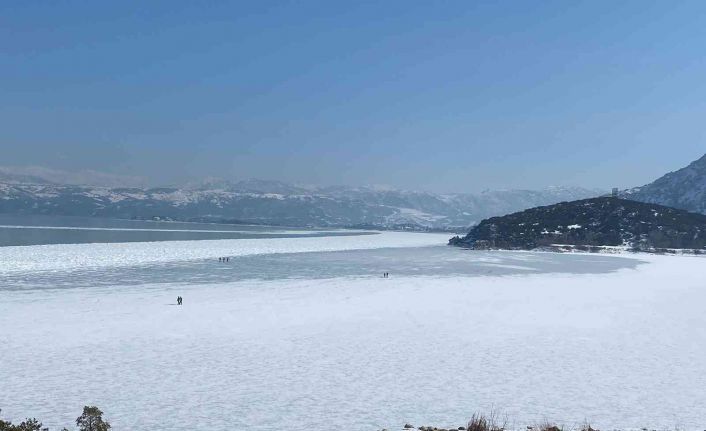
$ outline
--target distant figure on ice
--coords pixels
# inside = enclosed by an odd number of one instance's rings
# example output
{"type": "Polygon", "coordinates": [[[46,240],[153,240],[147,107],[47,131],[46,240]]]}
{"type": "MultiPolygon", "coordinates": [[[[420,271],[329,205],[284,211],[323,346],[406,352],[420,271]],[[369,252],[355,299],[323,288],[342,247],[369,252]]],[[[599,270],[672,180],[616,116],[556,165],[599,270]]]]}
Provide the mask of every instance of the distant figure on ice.
{"type": "Polygon", "coordinates": [[[220,256],[218,259],[219,262],[222,262],[222,258],[220,256]]]}
{"type": "Polygon", "coordinates": [[[179,296],[177,298],[177,303],[178,305],[182,305],[182,298],[183,297],[179,296]]]}

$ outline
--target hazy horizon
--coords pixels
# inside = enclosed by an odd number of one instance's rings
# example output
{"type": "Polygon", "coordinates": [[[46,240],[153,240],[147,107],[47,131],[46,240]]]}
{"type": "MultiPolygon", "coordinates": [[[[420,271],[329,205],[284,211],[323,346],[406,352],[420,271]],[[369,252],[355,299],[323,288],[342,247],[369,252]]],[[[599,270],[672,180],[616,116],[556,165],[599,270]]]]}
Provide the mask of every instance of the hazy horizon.
{"type": "Polygon", "coordinates": [[[398,187],[387,184],[375,184],[371,183],[363,184],[318,184],[298,182],[292,182],[263,177],[235,178],[228,178],[211,176],[186,179],[179,183],[161,183],[153,181],[146,177],[121,175],[87,169],[73,172],[41,166],[0,166],[0,182],[4,182],[1,174],[6,173],[15,178],[28,177],[37,177],[57,185],[71,185],[109,187],[114,188],[126,187],[153,188],[165,187],[194,188],[211,184],[225,183],[236,184],[252,181],[280,183],[297,187],[316,189],[343,187],[350,188],[363,188],[383,190],[412,191],[445,194],[470,194],[497,191],[544,190],[555,188],[577,188],[607,192],[607,189],[576,186],[567,186],[559,184],[552,184],[535,189],[521,188],[505,188],[493,189],[487,188],[470,191],[434,191],[404,187],[398,187]]]}
{"type": "Polygon", "coordinates": [[[384,185],[395,188],[447,193],[503,189],[537,189],[559,186],[605,189],[641,186],[702,156],[706,147],[701,123],[706,113],[706,89],[700,84],[706,69],[702,54],[706,5],[700,3],[592,2],[588,3],[546,2],[541,4],[449,2],[437,5],[397,2],[355,4],[260,2],[250,4],[161,2],[137,5],[58,2],[42,5],[11,1],[0,4],[0,145],[4,166],[37,166],[72,171],[92,170],[116,175],[142,177],[152,185],[181,184],[207,177],[237,180],[256,178],[311,185],[384,185]]]}

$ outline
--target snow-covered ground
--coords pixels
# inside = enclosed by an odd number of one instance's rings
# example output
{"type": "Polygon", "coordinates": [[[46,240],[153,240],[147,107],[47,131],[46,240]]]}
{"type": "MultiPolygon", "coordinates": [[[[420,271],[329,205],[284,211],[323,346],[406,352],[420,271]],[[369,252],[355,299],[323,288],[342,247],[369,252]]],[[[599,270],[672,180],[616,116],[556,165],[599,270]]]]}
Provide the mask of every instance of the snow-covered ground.
{"type": "MultiPolygon", "coordinates": [[[[706,427],[706,259],[695,257],[631,255],[645,264],[602,274],[532,273],[510,276],[447,276],[337,277],[322,279],[249,280],[208,284],[115,285],[108,288],[0,290],[0,405],[4,417],[36,416],[52,427],[69,426],[85,404],[98,404],[117,430],[167,429],[252,430],[395,429],[406,423],[460,426],[475,411],[497,410],[508,414],[518,429],[546,418],[574,426],[586,419],[602,429],[631,428],[702,430],[706,427]],[[174,305],[177,294],[184,297],[184,306],[174,305]]],[[[144,259],[206,258],[215,246],[218,257],[228,250],[297,252],[396,246],[416,247],[442,241],[433,235],[391,233],[364,237],[280,239],[264,246],[271,239],[208,241],[174,243],[20,247],[0,248],[2,271],[61,272],[84,264],[88,255],[114,257],[118,265],[132,265],[144,259]],[[67,257],[62,265],[41,263],[48,258],[67,257]],[[31,251],[41,252],[43,259],[36,259],[31,251]]],[[[458,249],[457,260],[493,257],[492,265],[501,267],[504,257],[530,260],[533,253],[473,252],[458,249]]],[[[611,256],[584,256],[576,254],[562,259],[625,259],[611,256]]],[[[101,260],[96,277],[107,263],[101,260]]]]}

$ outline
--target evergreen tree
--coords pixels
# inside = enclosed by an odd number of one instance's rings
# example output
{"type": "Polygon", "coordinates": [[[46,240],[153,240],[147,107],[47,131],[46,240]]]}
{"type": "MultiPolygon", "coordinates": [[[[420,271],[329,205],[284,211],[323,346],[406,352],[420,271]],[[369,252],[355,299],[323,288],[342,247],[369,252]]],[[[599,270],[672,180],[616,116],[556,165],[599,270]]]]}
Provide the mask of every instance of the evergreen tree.
{"type": "Polygon", "coordinates": [[[110,430],[111,426],[108,422],[103,421],[102,416],[103,412],[95,406],[84,406],[83,414],[76,419],[76,424],[79,428],[79,431],[106,431],[110,430]]]}

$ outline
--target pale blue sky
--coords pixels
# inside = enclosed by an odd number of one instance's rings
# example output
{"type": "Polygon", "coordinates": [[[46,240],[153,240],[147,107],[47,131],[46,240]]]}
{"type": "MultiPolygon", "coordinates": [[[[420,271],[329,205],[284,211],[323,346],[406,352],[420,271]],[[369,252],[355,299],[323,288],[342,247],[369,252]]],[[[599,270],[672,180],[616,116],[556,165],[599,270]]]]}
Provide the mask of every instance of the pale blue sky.
{"type": "Polygon", "coordinates": [[[148,177],[158,183],[176,183],[202,176],[237,178],[255,177],[316,184],[379,184],[436,191],[474,191],[490,188],[537,188],[555,184],[601,187],[641,185],[706,153],[706,2],[634,1],[479,2],[463,1],[298,2],[64,1],[0,1],[0,165],[40,165],[64,169],[90,169],[148,177]]]}

